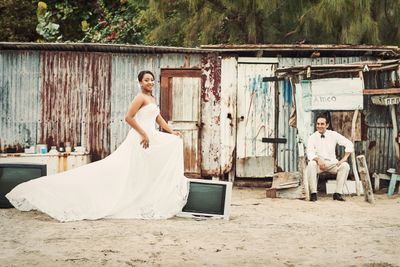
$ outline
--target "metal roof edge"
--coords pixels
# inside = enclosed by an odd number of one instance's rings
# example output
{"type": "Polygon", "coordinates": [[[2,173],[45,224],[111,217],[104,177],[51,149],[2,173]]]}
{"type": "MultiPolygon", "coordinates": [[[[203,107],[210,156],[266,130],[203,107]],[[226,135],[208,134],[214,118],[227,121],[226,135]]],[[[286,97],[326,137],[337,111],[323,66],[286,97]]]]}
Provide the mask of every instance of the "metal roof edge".
{"type": "Polygon", "coordinates": [[[0,42],[0,50],[34,50],[67,51],[97,52],[131,53],[190,53],[195,54],[214,53],[218,52],[217,50],[200,48],[172,47],[168,46],[147,46],[143,45],[123,44],[115,44],[93,43],[44,43],[22,42],[0,42]]]}
{"type": "Polygon", "coordinates": [[[204,45],[195,48],[164,46],[155,46],[128,44],[115,44],[93,43],[44,43],[22,42],[0,42],[0,50],[39,50],[62,51],[100,52],[119,53],[145,53],[149,54],[164,53],[182,53],[195,54],[220,53],[234,53],[258,51],[268,51],[274,53],[281,52],[285,53],[296,52],[318,51],[343,52],[353,53],[366,52],[390,54],[393,57],[400,57],[400,49],[398,46],[354,45],[304,44],[260,44],[254,45],[250,44],[240,45],[204,45]]]}
{"type": "Polygon", "coordinates": [[[341,51],[345,50],[350,51],[378,50],[386,51],[390,50],[400,52],[400,48],[397,46],[373,45],[355,45],[333,44],[251,44],[235,45],[220,44],[216,45],[201,45],[200,48],[207,49],[211,49],[221,51],[240,51],[263,50],[272,50],[270,51],[279,50],[331,50],[329,51],[336,50],[341,51]]]}

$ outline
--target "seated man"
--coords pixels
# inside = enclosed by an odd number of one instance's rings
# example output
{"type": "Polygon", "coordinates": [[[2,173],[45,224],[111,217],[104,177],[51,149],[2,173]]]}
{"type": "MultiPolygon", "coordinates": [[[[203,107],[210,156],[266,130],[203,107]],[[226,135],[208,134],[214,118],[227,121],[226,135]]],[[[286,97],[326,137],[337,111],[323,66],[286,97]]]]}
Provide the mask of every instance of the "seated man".
{"type": "Polygon", "coordinates": [[[327,117],[323,115],[318,115],[316,119],[316,125],[317,131],[309,137],[307,145],[307,155],[309,162],[307,166],[307,177],[310,189],[310,201],[317,201],[317,173],[326,172],[336,174],[336,189],[333,195],[333,200],[344,201],[342,195],[343,187],[348,175],[350,168],[348,163],[346,162],[350,154],[355,150],[352,142],[340,134],[334,131],[328,130],[329,124],[327,117]],[[345,156],[339,161],[337,160],[335,152],[337,144],[345,147],[345,156]]]}

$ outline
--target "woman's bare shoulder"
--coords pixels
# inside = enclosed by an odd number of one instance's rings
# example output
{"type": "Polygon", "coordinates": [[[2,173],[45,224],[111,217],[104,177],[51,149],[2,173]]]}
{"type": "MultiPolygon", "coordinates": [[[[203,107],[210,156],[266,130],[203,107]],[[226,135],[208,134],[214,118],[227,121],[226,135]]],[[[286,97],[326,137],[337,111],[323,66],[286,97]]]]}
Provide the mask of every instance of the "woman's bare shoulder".
{"type": "Polygon", "coordinates": [[[143,104],[145,101],[146,100],[143,94],[141,93],[139,93],[133,98],[132,103],[138,103],[143,104]]]}

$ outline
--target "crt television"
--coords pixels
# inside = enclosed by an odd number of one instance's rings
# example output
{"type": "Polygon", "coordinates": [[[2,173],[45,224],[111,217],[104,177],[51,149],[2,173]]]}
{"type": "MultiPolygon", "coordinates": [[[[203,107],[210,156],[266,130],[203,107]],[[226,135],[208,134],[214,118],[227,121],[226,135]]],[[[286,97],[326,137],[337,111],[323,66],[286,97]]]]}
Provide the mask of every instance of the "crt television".
{"type": "Polygon", "coordinates": [[[203,218],[217,218],[229,220],[232,189],[232,183],[230,182],[209,180],[197,179],[188,179],[189,181],[190,188],[187,202],[178,216],[182,217],[203,218]]]}
{"type": "Polygon", "coordinates": [[[16,186],[21,183],[25,182],[32,179],[47,175],[47,169],[45,164],[20,163],[0,163],[0,208],[11,208],[12,206],[11,204],[5,196],[9,192],[16,186]]]}

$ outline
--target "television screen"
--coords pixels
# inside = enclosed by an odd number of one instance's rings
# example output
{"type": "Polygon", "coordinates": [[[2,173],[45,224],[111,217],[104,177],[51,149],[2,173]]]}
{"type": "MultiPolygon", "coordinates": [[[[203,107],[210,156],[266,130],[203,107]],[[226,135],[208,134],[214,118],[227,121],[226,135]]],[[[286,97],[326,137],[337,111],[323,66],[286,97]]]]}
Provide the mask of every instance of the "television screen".
{"type": "Polygon", "coordinates": [[[183,211],[188,212],[204,213],[213,214],[218,214],[223,215],[224,213],[225,193],[226,189],[226,185],[220,184],[208,184],[196,182],[190,182],[190,189],[187,204],[184,206],[183,211]]]}
{"type": "Polygon", "coordinates": [[[230,182],[210,180],[198,179],[188,179],[190,184],[188,199],[186,204],[178,215],[182,217],[193,217],[197,218],[201,217],[206,218],[219,218],[228,220],[229,218],[232,189],[232,183],[230,182]]]}
{"type": "Polygon", "coordinates": [[[21,183],[43,176],[47,175],[46,165],[42,164],[35,164],[19,163],[17,164],[8,163],[4,164],[0,164],[0,208],[8,208],[13,207],[5,196],[10,191],[16,186],[21,183]]]}

